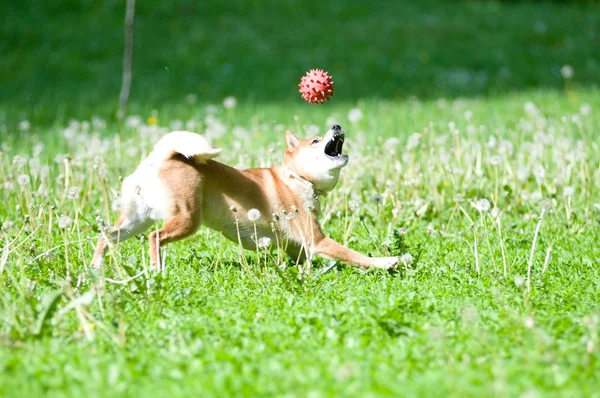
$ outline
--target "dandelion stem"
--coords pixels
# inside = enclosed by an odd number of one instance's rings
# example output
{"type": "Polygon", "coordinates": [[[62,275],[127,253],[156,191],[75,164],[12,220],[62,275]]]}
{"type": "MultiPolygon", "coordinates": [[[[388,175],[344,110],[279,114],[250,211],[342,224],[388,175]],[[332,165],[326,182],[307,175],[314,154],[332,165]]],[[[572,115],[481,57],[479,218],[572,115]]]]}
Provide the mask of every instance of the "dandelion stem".
{"type": "Polygon", "coordinates": [[[544,213],[545,213],[545,208],[542,208],[538,223],[537,223],[535,231],[529,258],[527,272],[527,289],[528,293],[530,293],[531,271],[531,267],[533,262],[533,258],[537,241],[537,239],[541,225],[544,213]]]}
{"type": "Polygon", "coordinates": [[[476,271],[479,275],[480,274],[479,261],[478,251],[477,238],[477,229],[474,222],[462,206],[459,205],[459,208],[467,218],[469,221],[473,229],[474,239],[474,245],[473,243],[475,261],[476,271]]]}
{"type": "MultiPolygon", "coordinates": [[[[503,269],[504,277],[508,276],[507,275],[507,264],[505,252],[505,248],[502,236],[501,227],[501,223],[500,218],[498,215],[497,222],[498,223],[495,223],[500,243],[502,256],[503,264],[503,269]]],[[[493,221],[492,219],[492,222],[494,225],[493,221]]]]}
{"type": "Polygon", "coordinates": [[[494,254],[493,253],[490,240],[489,238],[489,234],[487,229],[487,225],[485,217],[482,213],[481,218],[483,222],[484,226],[484,228],[487,244],[492,261],[494,269],[494,271],[497,271],[497,268],[494,254]]]}
{"type": "Polygon", "coordinates": [[[545,258],[542,270],[542,274],[546,272],[550,257],[551,249],[552,249],[552,245],[550,244],[547,249],[545,258]]]}

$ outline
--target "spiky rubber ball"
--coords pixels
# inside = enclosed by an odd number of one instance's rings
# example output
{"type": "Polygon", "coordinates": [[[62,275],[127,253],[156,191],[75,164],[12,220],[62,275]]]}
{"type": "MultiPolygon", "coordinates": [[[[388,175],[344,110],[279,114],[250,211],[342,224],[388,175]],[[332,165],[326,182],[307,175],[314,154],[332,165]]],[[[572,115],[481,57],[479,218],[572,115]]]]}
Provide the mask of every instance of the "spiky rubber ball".
{"type": "Polygon", "coordinates": [[[299,92],[301,93],[304,100],[310,103],[317,104],[322,103],[333,95],[334,91],[334,83],[331,76],[325,71],[321,69],[312,69],[302,77],[299,86],[300,87],[299,92]]]}

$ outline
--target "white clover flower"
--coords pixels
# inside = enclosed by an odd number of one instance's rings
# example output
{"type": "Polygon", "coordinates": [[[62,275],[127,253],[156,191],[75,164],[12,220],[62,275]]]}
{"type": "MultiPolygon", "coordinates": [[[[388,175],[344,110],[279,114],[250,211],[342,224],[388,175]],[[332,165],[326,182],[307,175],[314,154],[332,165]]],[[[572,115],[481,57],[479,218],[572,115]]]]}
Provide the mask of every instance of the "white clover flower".
{"type": "Polygon", "coordinates": [[[17,177],[17,181],[19,185],[23,186],[31,184],[30,183],[30,176],[26,174],[22,174],[17,177]]]}
{"type": "Polygon", "coordinates": [[[362,111],[358,108],[352,108],[348,113],[347,117],[350,122],[354,124],[359,122],[362,119],[363,115],[362,111]]]}
{"type": "Polygon", "coordinates": [[[490,208],[491,207],[490,203],[487,199],[481,198],[483,199],[479,199],[475,204],[475,207],[477,211],[482,212],[487,212],[490,208]]]}
{"type": "Polygon", "coordinates": [[[23,120],[19,122],[18,126],[19,130],[24,131],[28,131],[31,127],[31,123],[27,120],[23,120]]]}
{"type": "Polygon", "coordinates": [[[565,79],[571,79],[574,75],[574,71],[573,67],[567,64],[565,65],[563,65],[560,70],[561,76],[565,79]]]}
{"type": "Polygon", "coordinates": [[[260,237],[258,241],[258,247],[263,250],[268,248],[271,244],[271,238],[267,237],[260,237]]]}
{"type": "Polygon", "coordinates": [[[413,260],[413,256],[409,253],[404,253],[400,258],[400,262],[408,266],[412,264],[413,260]]]}
{"type": "Polygon", "coordinates": [[[590,104],[586,103],[584,104],[582,104],[580,108],[580,112],[582,116],[587,116],[591,114],[592,112],[592,107],[590,104]]]}
{"type": "Polygon", "coordinates": [[[564,196],[569,197],[573,196],[575,192],[575,190],[574,188],[570,186],[566,186],[565,188],[564,186],[563,194],[564,196]]]}
{"type": "Polygon", "coordinates": [[[261,216],[261,214],[259,210],[254,208],[252,209],[250,209],[247,214],[248,220],[252,222],[256,222],[261,216]]]}
{"type": "Polygon", "coordinates": [[[237,102],[236,98],[232,96],[229,96],[224,99],[223,104],[224,108],[228,109],[232,109],[236,107],[237,103],[237,102]]]}
{"type": "Polygon", "coordinates": [[[64,215],[58,219],[58,222],[59,228],[64,229],[65,229],[72,225],[73,220],[69,217],[64,215]]]}

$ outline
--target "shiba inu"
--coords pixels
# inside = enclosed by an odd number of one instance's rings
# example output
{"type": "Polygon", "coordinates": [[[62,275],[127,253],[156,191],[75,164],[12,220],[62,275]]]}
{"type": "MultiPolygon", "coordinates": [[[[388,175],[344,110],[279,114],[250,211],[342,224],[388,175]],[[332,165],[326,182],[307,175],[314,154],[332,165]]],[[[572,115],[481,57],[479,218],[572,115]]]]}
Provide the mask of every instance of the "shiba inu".
{"type": "Polygon", "coordinates": [[[190,236],[202,225],[221,232],[224,236],[248,249],[256,249],[259,238],[281,242],[287,254],[301,262],[316,255],[364,268],[391,268],[400,260],[396,257],[369,257],[345,247],[324,235],[317,219],[320,213],[319,197],[332,190],[337,184],[341,169],[348,164],[348,156],[342,153],[345,135],[340,126],[335,125],[323,136],[301,140],[288,130],[285,135],[286,146],[283,165],[267,168],[236,169],[214,160],[222,150],[215,148],[204,136],[184,131],[171,132],[160,139],[152,152],[122,184],[120,217],[111,230],[99,239],[92,262],[94,266],[100,267],[109,244],[119,242],[144,232],[157,221],[164,220],[163,227],[149,234],[151,267],[161,270],[160,248],[167,244],[190,236]]]}

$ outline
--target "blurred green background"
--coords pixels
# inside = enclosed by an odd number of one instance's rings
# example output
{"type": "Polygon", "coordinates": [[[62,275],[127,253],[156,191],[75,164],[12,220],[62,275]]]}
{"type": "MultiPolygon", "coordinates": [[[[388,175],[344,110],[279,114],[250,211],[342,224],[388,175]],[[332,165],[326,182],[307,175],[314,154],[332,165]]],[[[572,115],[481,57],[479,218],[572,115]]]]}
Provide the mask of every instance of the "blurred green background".
{"type": "MultiPolygon", "coordinates": [[[[344,0],[309,2],[294,0],[239,1],[223,0],[182,0],[138,1],[136,7],[134,69],[130,111],[145,112],[184,103],[188,94],[197,95],[198,104],[220,102],[228,95],[254,104],[278,102],[303,103],[296,89],[301,75],[310,68],[323,67],[334,76],[337,88],[334,101],[355,103],[359,99],[404,100],[414,95],[420,99],[486,96],[539,88],[564,89],[565,82],[560,72],[562,65],[571,65],[574,73],[570,88],[597,86],[600,70],[600,8],[596,2],[544,2],[344,0]]],[[[122,69],[124,0],[4,0],[0,6],[0,121],[7,123],[26,118],[39,125],[67,117],[85,118],[95,115],[112,118],[117,108],[122,69]]]]}

